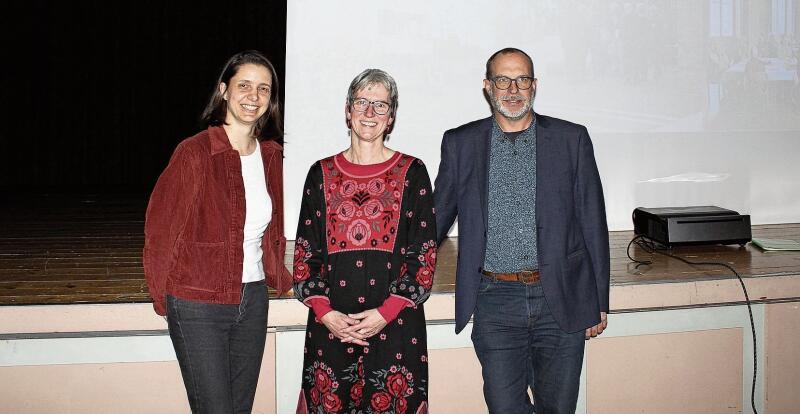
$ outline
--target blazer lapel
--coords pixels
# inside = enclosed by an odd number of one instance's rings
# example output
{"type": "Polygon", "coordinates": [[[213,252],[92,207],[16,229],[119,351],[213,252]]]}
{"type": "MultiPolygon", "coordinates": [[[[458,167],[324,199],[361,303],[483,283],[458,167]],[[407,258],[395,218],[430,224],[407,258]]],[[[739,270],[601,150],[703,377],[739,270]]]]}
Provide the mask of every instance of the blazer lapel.
{"type": "Polygon", "coordinates": [[[477,169],[480,188],[481,211],[483,216],[484,234],[488,228],[488,175],[490,147],[493,121],[493,117],[489,117],[480,124],[476,132],[475,165],[477,169]]]}
{"type": "Polygon", "coordinates": [[[547,204],[543,200],[550,196],[549,192],[546,190],[551,182],[548,176],[555,170],[550,163],[552,160],[552,152],[547,148],[551,145],[554,131],[550,127],[550,123],[547,117],[535,113],[537,125],[536,126],[536,199],[535,212],[537,224],[537,228],[541,230],[542,216],[543,213],[542,206],[547,204]],[[545,154],[550,154],[550,156],[545,156],[545,154]]]}

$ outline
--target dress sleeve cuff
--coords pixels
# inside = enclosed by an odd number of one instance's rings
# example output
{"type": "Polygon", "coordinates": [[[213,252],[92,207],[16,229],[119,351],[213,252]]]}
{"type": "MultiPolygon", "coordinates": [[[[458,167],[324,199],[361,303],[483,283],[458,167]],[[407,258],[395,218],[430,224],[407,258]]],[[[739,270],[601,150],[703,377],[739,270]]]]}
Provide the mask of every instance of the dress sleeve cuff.
{"type": "Polygon", "coordinates": [[[326,314],[333,310],[328,299],[321,297],[314,298],[309,298],[306,302],[312,309],[317,319],[320,320],[326,314]]]}
{"type": "Polygon", "coordinates": [[[409,301],[403,298],[394,295],[390,295],[384,302],[381,306],[377,308],[379,312],[388,323],[390,323],[395,320],[400,312],[407,306],[409,306],[409,301]]]}

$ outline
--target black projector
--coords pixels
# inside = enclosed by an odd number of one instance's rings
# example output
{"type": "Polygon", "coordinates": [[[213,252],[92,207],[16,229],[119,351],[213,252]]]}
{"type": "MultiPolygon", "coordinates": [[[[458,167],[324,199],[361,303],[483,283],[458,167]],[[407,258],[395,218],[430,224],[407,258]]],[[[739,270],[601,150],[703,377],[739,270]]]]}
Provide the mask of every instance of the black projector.
{"type": "Polygon", "coordinates": [[[741,215],[734,211],[714,206],[691,206],[693,207],[637,208],[633,211],[634,234],[646,237],[666,246],[713,244],[738,244],[742,246],[751,240],[750,215],[741,215]]]}

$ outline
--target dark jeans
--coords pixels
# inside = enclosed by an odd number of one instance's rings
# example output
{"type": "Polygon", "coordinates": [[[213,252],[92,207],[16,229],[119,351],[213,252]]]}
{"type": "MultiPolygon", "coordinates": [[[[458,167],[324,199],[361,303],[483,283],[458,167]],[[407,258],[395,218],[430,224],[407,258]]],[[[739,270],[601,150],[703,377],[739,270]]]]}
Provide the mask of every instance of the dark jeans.
{"type": "Polygon", "coordinates": [[[239,305],[212,304],[185,300],[167,296],[167,307],[169,331],[180,366],[192,413],[214,414],[251,413],[266,340],[268,304],[267,288],[263,281],[244,284],[242,290],[242,299],[239,305]]]}
{"type": "Polygon", "coordinates": [[[480,284],[473,325],[472,338],[475,350],[482,367],[485,399],[491,414],[527,414],[574,413],[576,408],[585,342],[584,331],[569,333],[562,331],[553,317],[546,302],[540,283],[527,285],[517,282],[494,281],[483,278],[480,284]],[[530,402],[527,391],[529,387],[533,390],[535,407],[530,402]]]}

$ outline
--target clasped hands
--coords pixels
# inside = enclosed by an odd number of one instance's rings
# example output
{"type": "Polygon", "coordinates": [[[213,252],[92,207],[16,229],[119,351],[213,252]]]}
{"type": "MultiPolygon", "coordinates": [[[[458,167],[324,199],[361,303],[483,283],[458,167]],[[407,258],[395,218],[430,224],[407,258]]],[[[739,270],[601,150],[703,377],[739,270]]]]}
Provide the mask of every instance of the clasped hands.
{"type": "Polygon", "coordinates": [[[332,334],[343,342],[352,343],[363,346],[369,346],[367,339],[373,336],[379,332],[387,325],[387,321],[383,317],[378,310],[373,308],[356,314],[346,314],[333,310],[325,314],[320,320],[332,334]]]}

